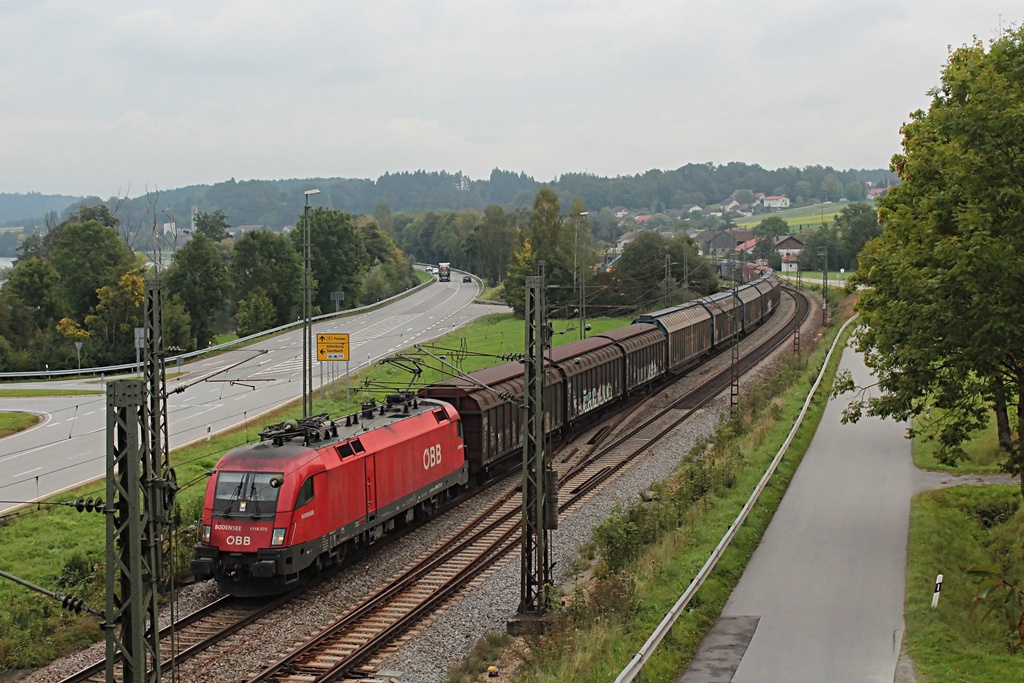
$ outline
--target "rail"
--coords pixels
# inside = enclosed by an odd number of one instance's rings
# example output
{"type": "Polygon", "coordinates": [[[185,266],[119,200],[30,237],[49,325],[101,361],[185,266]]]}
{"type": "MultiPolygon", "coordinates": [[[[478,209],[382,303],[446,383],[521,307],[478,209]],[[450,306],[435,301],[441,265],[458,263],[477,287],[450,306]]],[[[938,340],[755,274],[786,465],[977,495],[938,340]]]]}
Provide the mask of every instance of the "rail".
{"type": "Polygon", "coordinates": [[[828,368],[829,362],[845,329],[858,317],[855,315],[845,322],[837,334],[816,379],[790,432],[750,497],[700,571],[638,652],[615,680],[615,683],[626,683],[635,679],[641,672],[644,665],[649,659],[706,580],[746,519],[773,475],[793,440],[809,408],[811,402],[828,368]]]}

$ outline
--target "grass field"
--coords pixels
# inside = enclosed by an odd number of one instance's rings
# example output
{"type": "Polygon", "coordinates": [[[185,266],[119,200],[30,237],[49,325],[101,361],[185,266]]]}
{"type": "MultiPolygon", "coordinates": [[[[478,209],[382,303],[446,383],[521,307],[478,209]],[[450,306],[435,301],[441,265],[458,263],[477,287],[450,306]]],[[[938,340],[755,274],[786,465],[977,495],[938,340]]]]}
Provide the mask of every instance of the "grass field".
{"type": "Polygon", "coordinates": [[[743,228],[751,228],[755,226],[768,216],[780,217],[788,223],[792,232],[799,233],[801,227],[807,229],[819,226],[823,223],[831,222],[838,213],[850,203],[840,203],[834,202],[829,204],[819,204],[782,210],[768,214],[764,214],[740,218],[735,221],[737,226],[743,228]]]}
{"type": "Polygon", "coordinates": [[[1024,516],[1021,509],[1021,492],[1018,486],[959,487],[922,493],[914,498],[911,509],[904,615],[906,628],[906,647],[914,663],[917,683],[941,682],[986,683],[994,681],[1019,681],[1024,679],[1024,664],[1018,644],[1018,636],[998,614],[982,617],[987,610],[1004,597],[1002,593],[994,593],[972,614],[973,599],[979,593],[979,582],[965,571],[972,567],[986,565],[997,566],[1007,580],[1019,587],[1024,579],[1024,543],[1024,516]],[[936,578],[941,573],[944,578],[937,610],[930,607],[936,578]]]}

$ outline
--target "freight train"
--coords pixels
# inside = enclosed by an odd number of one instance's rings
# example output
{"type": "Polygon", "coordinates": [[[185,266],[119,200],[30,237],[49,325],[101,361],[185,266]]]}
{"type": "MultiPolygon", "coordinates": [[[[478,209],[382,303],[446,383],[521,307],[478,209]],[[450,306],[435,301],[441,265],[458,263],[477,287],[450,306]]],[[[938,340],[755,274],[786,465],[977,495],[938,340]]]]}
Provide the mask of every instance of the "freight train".
{"type": "MultiPolygon", "coordinates": [[[[476,478],[486,478],[496,466],[520,451],[522,434],[523,363],[511,362],[423,387],[417,394],[391,394],[384,403],[366,402],[360,412],[333,421],[326,414],[265,428],[258,444],[237,447],[219,460],[206,489],[200,541],[195,547],[192,570],[197,579],[215,578],[226,593],[243,596],[281,593],[355,549],[371,544],[393,528],[427,516],[476,478]]],[[[638,317],[634,324],[549,350],[546,367],[544,430],[552,434],[568,434],[622,400],[689,369],[766,321],[780,305],[780,281],[773,271],[761,268],[746,271],[752,281],[738,288],[638,317]]]]}

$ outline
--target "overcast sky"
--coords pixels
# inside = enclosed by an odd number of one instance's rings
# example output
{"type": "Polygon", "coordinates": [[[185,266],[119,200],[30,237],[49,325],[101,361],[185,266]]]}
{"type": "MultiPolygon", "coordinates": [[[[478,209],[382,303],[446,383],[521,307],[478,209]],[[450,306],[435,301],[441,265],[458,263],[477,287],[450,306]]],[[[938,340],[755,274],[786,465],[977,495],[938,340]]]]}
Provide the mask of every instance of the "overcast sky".
{"type": "Polygon", "coordinates": [[[987,0],[792,0],[776,2],[724,0],[568,1],[407,0],[241,1],[0,0],[0,191],[111,195],[251,178],[376,177],[387,171],[445,170],[485,179],[495,166],[549,180],[571,170],[614,176],[708,161],[757,163],[767,168],[820,164],[843,168],[884,168],[899,147],[899,128],[912,110],[928,107],[927,90],[937,85],[948,51],[977,37],[986,42],[1024,16],[1018,2],[987,0]]]}

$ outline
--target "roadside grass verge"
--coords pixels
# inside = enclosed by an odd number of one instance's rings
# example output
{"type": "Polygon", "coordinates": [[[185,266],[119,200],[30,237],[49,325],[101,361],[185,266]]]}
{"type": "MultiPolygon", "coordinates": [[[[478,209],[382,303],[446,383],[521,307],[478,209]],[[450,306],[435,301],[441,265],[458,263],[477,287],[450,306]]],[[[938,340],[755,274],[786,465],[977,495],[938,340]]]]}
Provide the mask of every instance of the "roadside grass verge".
{"type": "MultiPolygon", "coordinates": [[[[105,522],[103,514],[82,512],[61,504],[82,497],[106,497],[104,482],[98,481],[53,498],[40,505],[24,509],[0,521],[0,569],[56,592],[82,597],[91,606],[101,608],[104,603],[105,522]]],[[[0,670],[36,667],[102,638],[97,618],[64,612],[57,602],[8,581],[0,581],[0,670]]],[[[199,518],[208,474],[222,456],[233,448],[258,440],[258,431],[266,425],[301,416],[298,396],[296,402],[254,421],[173,452],[170,457],[180,487],[175,514],[179,530],[172,553],[179,573],[187,574],[196,537],[195,521],[199,518]]],[[[523,353],[524,323],[509,314],[488,316],[425,345],[448,355],[447,361],[467,372],[503,362],[495,355],[523,353]]],[[[315,392],[313,410],[337,416],[356,411],[360,401],[408,386],[410,374],[390,364],[370,366],[351,378],[352,400],[347,403],[344,377],[326,390],[326,398],[315,392]]],[[[576,330],[567,330],[572,321],[555,320],[553,342],[557,346],[577,339],[576,330]]],[[[630,324],[628,319],[599,318],[592,320],[591,335],[630,324]]],[[[412,390],[443,377],[435,370],[426,370],[412,390]]],[[[93,454],[95,461],[103,463],[103,452],[93,454]]]]}
{"type": "Polygon", "coordinates": [[[105,393],[101,390],[77,389],[31,389],[27,388],[15,389],[6,389],[0,388],[0,398],[52,397],[84,395],[95,395],[105,393]]]}
{"type": "Polygon", "coordinates": [[[212,343],[215,346],[239,339],[239,334],[231,332],[233,333],[215,334],[212,343]]]}
{"type": "MultiPolygon", "coordinates": [[[[565,603],[555,615],[547,635],[526,640],[526,648],[505,654],[505,662],[517,662],[516,682],[612,681],[642,645],[706,561],[746,501],[789,432],[839,326],[835,323],[813,351],[790,357],[775,376],[745,391],[738,416],[724,420],[712,438],[698,442],[682,460],[674,477],[654,487],[655,500],[621,509],[595,528],[594,562],[581,555],[572,565],[584,580],[565,590],[565,603]]],[[[767,527],[821,419],[841,354],[835,354],[803,423],[767,489],[715,569],[643,671],[644,680],[671,681],[690,663],[699,645],[719,615],[767,527]]]]}
{"type": "Polygon", "coordinates": [[[1004,572],[1004,577],[1019,587],[1024,575],[1024,513],[1019,486],[963,486],[922,493],[914,498],[911,505],[905,609],[906,648],[913,661],[917,683],[1020,681],[1024,665],[1016,633],[996,614],[982,619],[982,614],[1004,596],[993,594],[971,615],[972,601],[978,590],[978,581],[964,573],[967,568],[979,565],[996,565],[1004,572]],[[938,609],[930,607],[936,576],[940,572],[944,576],[938,609]]]}
{"type": "Polygon", "coordinates": [[[6,436],[26,429],[39,422],[40,418],[36,415],[30,413],[16,412],[10,412],[6,413],[0,413],[0,437],[6,436]]]}

